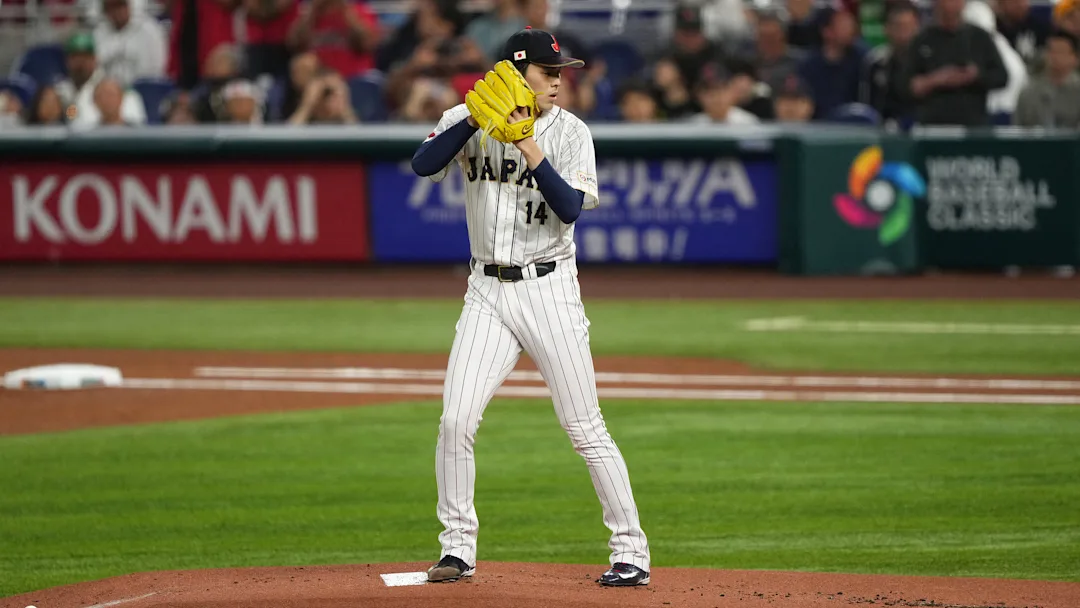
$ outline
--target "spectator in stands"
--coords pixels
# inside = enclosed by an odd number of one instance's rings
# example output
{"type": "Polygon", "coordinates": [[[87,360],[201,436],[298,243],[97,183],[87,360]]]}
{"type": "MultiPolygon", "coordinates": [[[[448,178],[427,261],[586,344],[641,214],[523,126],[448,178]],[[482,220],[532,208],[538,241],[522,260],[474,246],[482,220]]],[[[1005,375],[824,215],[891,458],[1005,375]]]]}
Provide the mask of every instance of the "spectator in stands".
{"type": "Polygon", "coordinates": [[[989,92],[1004,87],[1008,81],[1008,74],[991,36],[976,26],[964,23],[962,15],[965,0],[935,0],[934,22],[924,28],[912,41],[909,47],[904,80],[916,103],[916,121],[925,125],[947,125],[980,126],[989,124],[987,97],[989,92]]]}
{"type": "Polygon", "coordinates": [[[433,78],[419,78],[409,90],[398,114],[399,119],[409,122],[424,122],[428,123],[439,120],[446,110],[461,102],[460,96],[445,80],[433,78]]]}
{"type": "Polygon", "coordinates": [[[23,115],[23,105],[18,95],[8,90],[0,90],[0,130],[8,129],[22,126],[24,124],[23,115]]]}
{"type": "Polygon", "coordinates": [[[1050,23],[1045,19],[1032,12],[1029,0],[997,0],[996,30],[1003,35],[1027,64],[1032,65],[1038,60],[1050,30],[1050,23]]]}
{"type": "Polygon", "coordinates": [[[1027,86],[1028,80],[1027,66],[1021,56],[1012,47],[1004,36],[996,31],[993,10],[981,0],[968,0],[962,13],[965,21],[986,31],[992,38],[1008,74],[1007,86],[988,94],[988,111],[991,115],[1000,114],[1012,115],[1021,91],[1027,86]]]}
{"type": "Polygon", "coordinates": [[[464,17],[457,8],[456,0],[417,0],[410,15],[399,27],[395,28],[376,50],[376,70],[388,74],[408,61],[422,40],[431,34],[431,25],[437,21],[432,16],[453,13],[446,19],[454,23],[454,27],[463,27],[464,17]],[[446,12],[442,10],[440,6],[447,6],[446,12]]]}
{"type": "Polygon", "coordinates": [[[691,93],[691,89],[685,80],[681,71],[672,58],[662,58],[655,63],[653,69],[653,83],[657,89],[661,115],[668,120],[675,120],[685,118],[700,112],[700,108],[691,93]]]}
{"type": "Polygon", "coordinates": [[[124,97],[124,89],[118,80],[108,77],[99,80],[93,90],[93,103],[97,110],[96,122],[92,126],[98,127],[133,126],[139,126],[125,119],[122,112],[124,97]]]}
{"type": "Polygon", "coordinates": [[[307,83],[299,107],[288,117],[288,122],[294,125],[317,124],[354,124],[359,122],[352,108],[348,86],[338,74],[328,71],[314,77],[307,83]]]}
{"type": "Polygon", "coordinates": [[[778,122],[791,123],[806,123],[811,121],[814,115],[814,106],[810,90],[796,72],[791,72],[772,86],[774,119],[778,122]]]}
{"type": "Polygon", "coordinates": [[[860,80],[859,101],[872,107],[881,115],[884,121],[908,122],[913,119],[913,103],[903,79],[908,46],[921,27],[918,7],[905,0],[888,5],[885,16],[885,30],[886,42],[872,49],[864,59],[860,80]]]}
{"type": "Polygon", "coordinates": [[[837,107],[858,100],[860,73],[865,51],[857,42],[857,24],[853,14],[845,10],[826,8],[821,11],[821,46],[811,51],[799,68],[800,75],[810,87],[814,98],[815,118],[824,118],[837,107]]]}
{"type": "Polygon", "coordinates": [[[735,58],[731,58],[725,63],[731,75],[731,83],[736,95],[736,102],[737,106],[763,120],[770,120],[773,115],[773,107],[770,87],[759,79],[756,69],[750,61],[735,58]]]}
{"type": "Polygon", "coordinates": [[[295,55],[290,62],[289,79],[285,91],[280,115],[286,119],[294,114],[300,106],[303,97],[308,85],[325,71],[321,72],[318,57],[313,52],[306,52],[295,55]]]}
{"type": "Polygon", "coordinates": [[[463,94],[453,88],[453,78],[462,74],[461,83],[470,85],[490,69],[490,65],[479,47],[471,40],[461,35],[463,18],[455,3],[449,0],[422,0],[416,16],[416,26],[419,37],[416,48],[404,63],[396,63],[385,85],[386,97],[392,110],[400,112],[411,99],[410,114],[415,115],[416,108],[442,106],[448,88],[456,97],[455,105],[463,100],[463,94]],[[414,83],[431,80],[418,91],[411,90],[414,83]]]}
{"type": "MultiPolygon", "coordinates": [[[[465,27],[466,18],[459,8],[456,0],[418,0],[413,13],[405,23],[394,31],[387,43],[379,50],[377,66],[380,71],[389,74],[411,62],[418,50],[423,46],[436,47],[448,40],[458,37],[465,27]]],[[[478,65],[487,64],[482,50],[470,40],[465,39],[461,47],[470,52],[472,60],[478,65]]]]}
{"type": "Polygon", "coordinates": [[[230,81],[221,89],[215,100],[212,119],[204,122],[257,125],[262,123],[262,92],[254,82],[241,78],[230,81]]]}
{"type": "MultiPolygon", "coordinates": [[[[97,86],[106,76],[102,70],[98,68],[95,52],[95,44],[93,35],[86,32],[79,32],[70,37],[65,43],[67,78],[59,82],[54,86],[65,108],[65,114],[73,127],[80,128],[95,126],[102,121],[94,97],[97,86]]],[[[135,125],[145,124],[147,119],[141,96],[133,90],[121,91],[120,115],[124,123],[135,125]]]]}
{"type": "Polygon", "coordinates": [[[675,17],[675,30],[672,42],[672,47],[668,55],[678,68],[684,81],[691,90],[695,89],[701,71],[705,65],[711,62],[724,59],[726,55],[719,46],[708,39],[703,32],[703,24],[700,6],[678,6],[675,17]]]}
{"type": "Polygon", "coordinates": [[[59,125],[67,123],[62,101],[54,88],[50,86],[38,87],[33,100],[28,117],[28,124],[35,125],[59,125]]]}
{"type": "Polygon", "coordinates": [[[1060,0],[1054,5],[1052,20],[1055,27],[1071,34],[1076,37],[1080,37],[1080,1],[1076,0],[1060,0]]]}
{"type": "Polygon", "coordinates": [[[234,80],[225,86],[225,90],[221,92],[221,97],[225,99],[225,121],[233,124],[262,124],[262,92],[254,82],[247,80],[234,80]]]}
{"type": "Polygon", "coordinates": [[[740,0],[682,0],[675,4],[674,9],[663,16],[658,26],[664,38],[668,37],[673,30],[677,28],[678,14],[681,7],[691,7],[699,11],[702,23],[702,29],[704,36],[727,52],[735,52],[752,38],[752,25],[748,17],[744,2],[740,0]]]}
{"type": "Polygon", "coordinates": [[[641,79],[632,79],[622,83],[617,96],[617,101],[621,120],[632,123],[655,123],[659,115],[659,107],[655,90],[649,82],[641,79]]]}
{"type": "Polygon", "coordinates": [[[245,14],[244,74],[250,79],[255,80],[264,75],[269,75],[275,78],[285,78],[289,70],[290,52],[286,44],[287,36],[292,25],[300,16],[300,0],[242,0],[242,8],[245,14]]]}
{"type": "MultiPolygon", "coordinates": [[[[105,20],[106,16],[106,11],[101,0],[74,0],[85,24],[95,27],[105,20]]],[[[148,0],[129,0],[129,5],[132,15],[147,15],[154,17],[148,5],[148,0]]],[[[72,3],[71,0],[64,0],[65,3],[72,3]]],[[[169,2],[164,2],[163,5],[168,6],[169,2]]]]}
{"type": "Polygon", "coordinates": [[[1014,124],[1029,127],[1080,129],[1080,75],[1076,72],[1080,64],[1080,39],[1065,30],[1057,30],[1048,35],[1045,50],[1045,69],[1043,73],[1034,77],[1021,94],[1014,117],[1014,124]]]}
{"type": "Polygon", "coordinates": [[[195,116],[191,97],[191,93],[181,90],[177,90],[163,101],[159,110],[164,123],[168,125],[193,125],[199,122],[195,116]]]}
{"type": "Polygon", "coordinates": [[[713,62],[703,67],[696,89],[699,103],[704,111],[692,117],[690,121],[696,123],[716,123],[732,125],[747,125],[760,123],[759,118],[737,106],[739,92],[732,80],[732,75],[721,62],[713,62]]]}
{"type": "Polygon", "coordinates": [[[225,105],[224,90],[229,83],[240,79],[240,54],[238,46],[234,44],[222,44],[210,53],[204,67],[204,77],[198,88],[193,93],[192,102],[193,112],[200,123],[213,123],[225,121],[228,115],[225,105]]]}
{"type": "Polygon", "coordinates": [[[160,78],[165,75],[168,47],[165,31],[157,20],[144,14],[134,14],[129,0],[100,0],[105,17],[94,30],[97,60],[106,75],[115,79],[128,88],[139,78],[160,78]]]}
{"type": "Polygon", "coordinates": [[[786,5],[788,18],[787,27],[787,43],[794,47],[809,50],[820,46],[822,42],[818,17],[815,12],[813,0],[787,0],[786,5]]]}
{"type": "Polygon", "coordinates": [[[220,121],[236,125],[259,125],[263,124],[262,109],[262,91],[251,81],[244,79],[237,79],[228,83],[222,91],[222,98],[224,102],[224,111],[220,121]]]}
{"type": "Polygon", "coordinates": [[[362,74],[375,67],[375,51],[380,41],[380,32],[375,14],[363,0],[311,0],[289,31],[287,39],[289,46],[294,52],[313,51],[318,57],[322,65],[331,68],[347,79],[362,74]]]}
{"type": "Polygon", "coordinates": [[[192,90],[205,75],[205,68],[210,55],[214,50],[224,44],[232,44],[236,42],[234,26],[234,13],[241,0],[171,0],[170,16],[172,21],[169,60],[167,73],[181,89],[192,90]]]}
{"type": "Polygon", "coordinates": [[[475,18],[466,26],[465,36],[477,44],[486,57],[488,61],[493,63],[500,55],[502,47],[508,38],[528,25],[523,12],[523,0],[494,0],[494,6],[491,12],[475,18]]]}
{"type": "Polygon", "coordinates": [[[778,82],[786,75],[795,71],[805,58],[805,52],[789,45],[787,39],[787,30],[784,18],[779,12],[771,10],[762,10],[757,13],[754,58],[758,75],[763,82],[778,82]]]}

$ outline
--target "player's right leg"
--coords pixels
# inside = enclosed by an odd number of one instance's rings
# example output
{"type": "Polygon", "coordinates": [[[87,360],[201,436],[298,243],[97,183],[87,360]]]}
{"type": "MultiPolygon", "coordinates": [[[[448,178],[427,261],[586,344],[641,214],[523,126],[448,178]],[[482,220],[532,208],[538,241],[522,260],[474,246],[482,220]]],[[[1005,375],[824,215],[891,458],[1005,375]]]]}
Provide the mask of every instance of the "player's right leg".
{"type": "Polygon", "coordinates": [[[521,353],[520,343],[499,317],[498,311],[500,292],[498,280],[474,275],[469,277],[469,285],[462,313],[456,327],[456,334],[449,360],[444,387],[444,407],[440,423],[436,459],[436,473],[438,488],[438,518],[445,528],[439,537],[445,564],[441,562],[429,571],[429,580],[452,580],[469,575],[476,562],[476,544],[479,523],[474,505],[475,468],[473,446],[483,412],[495,392],[515,366],[521,353]],[[459,558],[463,564],[447,558],[459,558]]]}
{"type": "Polygon", "coordinates": [[[612,581],[604,584],[627,585],[647,584],[651,561],[648,539],[642,529],[625,459],[608,430],[600,409],[588,331],[589,323],[585,314],[576,277],[571,265],[569,270],[559,270],[534,281],[514,283],[507,296],[507,305],[516,312],[514,329],[551,390],[556,413],[574,448],[585,461],[602,507],[603,521],[611,532],[609,540],[612,581]]]}

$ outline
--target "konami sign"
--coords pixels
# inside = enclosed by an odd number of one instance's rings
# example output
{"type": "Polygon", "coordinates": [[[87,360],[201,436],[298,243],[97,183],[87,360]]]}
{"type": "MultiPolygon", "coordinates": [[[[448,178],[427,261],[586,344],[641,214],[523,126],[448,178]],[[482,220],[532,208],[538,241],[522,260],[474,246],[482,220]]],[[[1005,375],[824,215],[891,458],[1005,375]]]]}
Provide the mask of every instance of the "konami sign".
{"type": "Polygon", "coordinates": [[[0,215],[0,259],[168,260],[364,260],[368,256],[364,173],[361,166],[343,163],[289,164],[217,163],[213,165],[140,165],[122,167],[75,164],[18,163],[0,168],[0,201],[9,211],[0,215]]]}

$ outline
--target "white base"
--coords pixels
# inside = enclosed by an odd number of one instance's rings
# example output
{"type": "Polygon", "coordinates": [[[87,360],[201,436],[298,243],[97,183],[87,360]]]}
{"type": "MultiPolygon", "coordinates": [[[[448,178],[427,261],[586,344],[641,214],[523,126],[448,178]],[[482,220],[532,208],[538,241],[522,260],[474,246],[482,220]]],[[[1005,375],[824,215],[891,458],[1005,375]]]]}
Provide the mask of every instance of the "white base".
{"type": "Polygon", "coordinates": [[[3,380],[3,388],[11,390],[29,389],[46,390],[69,390],[102,387],[118,387],[122,385],[122,376],[119,368],[87,364],[54,364],[14,370],[5,374],[3,380]]]}
{"type": "Polygon", "coordinates": [[[402,586],[411,586],[422,585],[427,582],[427,576],[426,572],[410,572],[408,573],[394,573],[381,575],[385,585],[389,587],[402,586]]]}

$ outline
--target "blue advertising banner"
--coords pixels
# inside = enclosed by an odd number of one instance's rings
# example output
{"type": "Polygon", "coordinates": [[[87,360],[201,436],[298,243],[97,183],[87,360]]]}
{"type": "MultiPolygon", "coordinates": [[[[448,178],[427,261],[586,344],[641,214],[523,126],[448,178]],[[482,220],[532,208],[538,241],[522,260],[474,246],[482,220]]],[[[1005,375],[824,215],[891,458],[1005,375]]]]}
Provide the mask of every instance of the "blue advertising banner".
{"type": "MultiPolygon", "coordinates": [[[[776,163],[772,159],[598,159],[599,208],[582,213],[575,230],[579,261],[642,263],[770,262],[777,258],[777,224],[778,192],[776,163]]],[[[407,161],[400,163],[375,163],[369,166],[374,259],[381,261],[460,262],[469,258],[464,202],[464,177],[455,169],[439,184],[415,176],[407,161]]]]}

